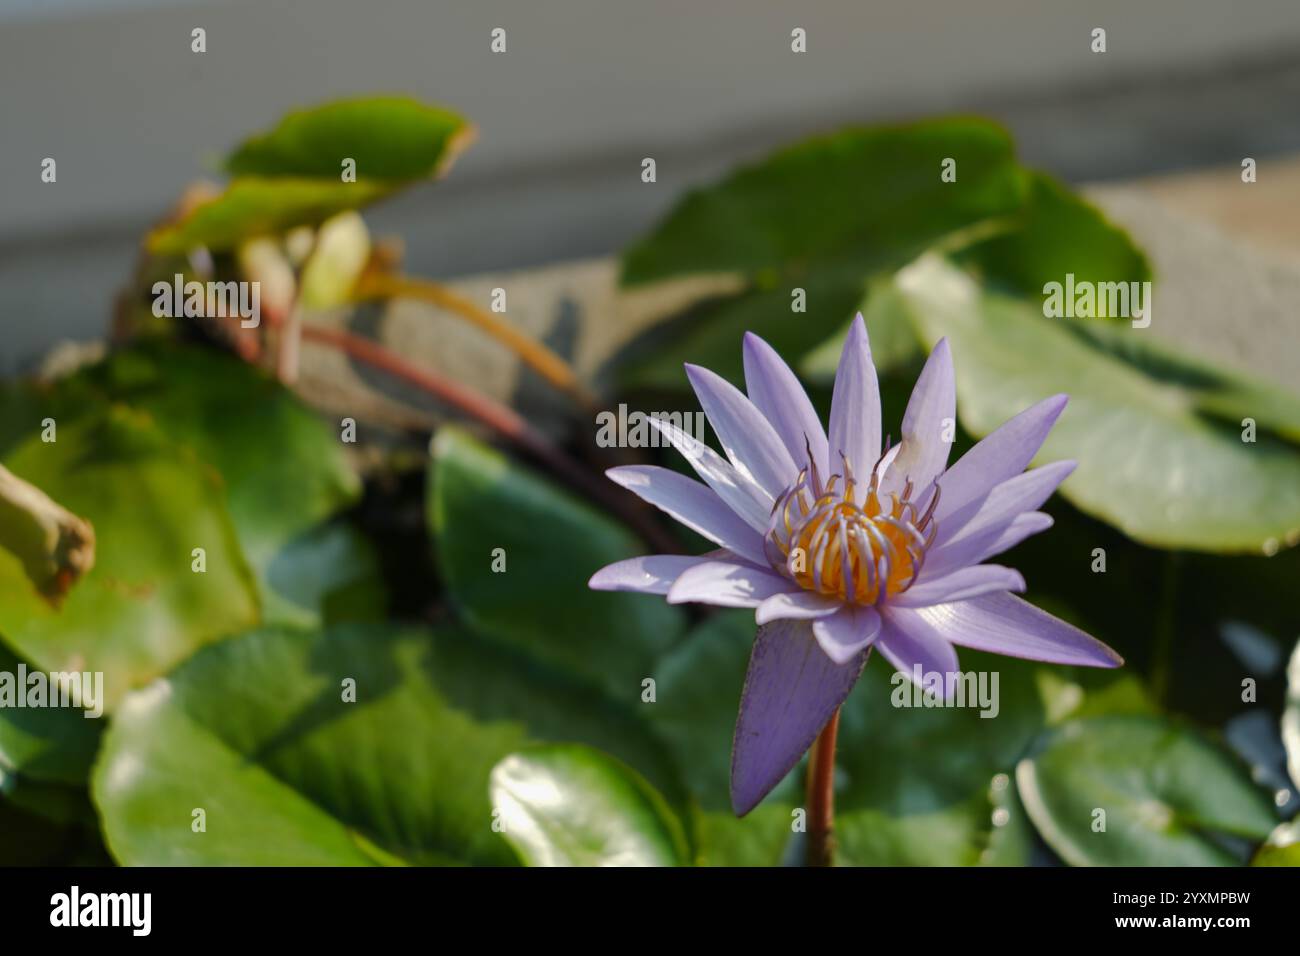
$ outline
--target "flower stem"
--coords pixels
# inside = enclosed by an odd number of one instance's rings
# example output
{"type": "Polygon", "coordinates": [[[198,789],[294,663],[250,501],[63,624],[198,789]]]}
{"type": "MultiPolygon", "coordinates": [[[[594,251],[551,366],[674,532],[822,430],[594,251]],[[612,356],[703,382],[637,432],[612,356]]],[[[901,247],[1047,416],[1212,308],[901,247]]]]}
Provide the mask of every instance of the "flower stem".
{"type": "Polygon", "coordinates": [[[586,410],[594,410],[598,403],[596,398],[580,381],[575,371],[565,360],[545,346],[445,286],[429,280],[383,273],[369,273],[358,282],[353,292],[355,299],[403,297],[422,301],[442,308],[470,322],[516,354],[524,363],[586,410]]]}
{"type": "Polygon", "coordinates": [[[809,866],[833,866],[834,844],[833,827],[835,750],[840,712],[837,708],[814,742],[810,755],[807,778],[807,836],[805,864],[809,866]]]}

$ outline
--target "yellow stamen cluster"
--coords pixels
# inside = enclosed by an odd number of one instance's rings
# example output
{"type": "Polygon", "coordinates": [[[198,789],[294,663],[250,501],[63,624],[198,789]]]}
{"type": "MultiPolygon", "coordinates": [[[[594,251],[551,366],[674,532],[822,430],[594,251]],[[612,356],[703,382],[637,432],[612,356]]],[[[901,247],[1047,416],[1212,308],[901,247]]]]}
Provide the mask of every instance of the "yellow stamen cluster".
{"type": "Polygon", "coordinates": [[[936,486],[922,515],[911,499],[914,488],[909,480],[900,493],[880,494],[877,469],[873,469],[868,485],[861,489],[855,481],[848,461],[843,459],[843,474],[833,474],[823,486],[815,466],[810,464],[774,503],[765,540],[765,548],[772,565],[806,590],[860,605],[873,605],[883,597],[903,592],[915,582],[938,527],[932,518],[939,491],[936,486]]]}

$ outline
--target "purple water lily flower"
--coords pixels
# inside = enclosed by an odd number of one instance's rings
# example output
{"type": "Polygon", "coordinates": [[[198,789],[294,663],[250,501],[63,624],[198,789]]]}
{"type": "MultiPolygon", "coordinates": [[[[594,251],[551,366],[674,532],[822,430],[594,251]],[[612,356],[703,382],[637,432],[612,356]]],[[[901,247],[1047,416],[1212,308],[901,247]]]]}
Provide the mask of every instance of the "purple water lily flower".
{"type": "Polygon", "coordinates": [[[1110,647],[1011,594],[1026,587],[1017,570],[983,562],[1053,524],[1039,508],[1075,466],[1066,460],[1025,471],[1067,402],[1064,394],[1045,399],[1008,421],[947,468],[955,411],[955,385],[949,345],[941,339],[929,357],[906,408],[899,443],[882,450],[880,399],[865,323],[860,313],[851,326],[836,373],[828,437],[795,374],[768,344],[749,332],[743,348],[747,396],[718,375],[688,364],[686,373],[726,454],[726,459],[664,420],[650,421],[691,463],[703,484],[658,466],[614,467],[608,476],[722,548],[701,556],[653,555],[617,562],[592,576],[591,588],[665,595],[670,603],[698,602],[727,607],[754,607],[759,628],[746,677],[732,751],[731,798],[737,816],[747,813],[792,769],[854,686],[873,647],[904,675],[957,672],[955,645],[1044,662],[1111,668],[1123,661],[1110,647]]]}

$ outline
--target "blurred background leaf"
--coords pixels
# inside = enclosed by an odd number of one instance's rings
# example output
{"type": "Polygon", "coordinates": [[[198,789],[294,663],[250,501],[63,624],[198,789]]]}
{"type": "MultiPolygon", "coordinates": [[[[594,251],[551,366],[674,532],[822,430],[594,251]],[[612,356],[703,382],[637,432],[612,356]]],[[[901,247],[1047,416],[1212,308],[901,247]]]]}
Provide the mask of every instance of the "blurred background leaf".
{"type": "MultiPolygon", "coordinates": [[[[1261,433],[1255,443],[1243,442],[1240,423],[1232,427],[1197,412],[1198,395],[1218,392],[1219,403],[1232,384],[1229,376],[1214,376],[1198,363],[1179,364],[1178,356],[1148,338],[1137,344],[1141,330],[1115,330],[1087,320],[1049,321],[1030,303],[981,289],[970,276],[935,257],[924,258],[898,275],[901,303],[930,343],[946,335],[952,347],[958,386],[958,410],[964,427],[981,437],[1038,400],[1065,391],[1071,402],[1034,460],[1076,459],[1078,468],[1062,487],[1062,494],[1086,512],[1098,515],[1138,541],[1163,547],[1262,553],[1300,536],[1300,450],[1261,433]],[[1117,334],[1127,336],[1125,350],[1113,349],[1117,334]]],[[[1245,401],[1236,410],[1244,418],[1260,410],[1245,401]]]]}
{"type": "Polygon", "coordinates": [[[1024,760],[1017,769],[1017,781],[1028,813],[1047,843],[1071,865],[1108,865],[1223,866],[1244,863],[1251,843],[1263,841],[1278,822],[1271,801],[1251,780],[1239,763],[1194,732],[1162,719],[1111,716],[1070,722],[1049,734],[1040,752],[1024,760]]]}
{"type": "Polygon", "coordinates": [[[109,404],[88,411],[81,419],[61,423],[54,443],[33,436],[8,451],[4,461],[93,523],[99,536],[96,563],[56,610],[33,591],[16,557],[0,551],[0,636],[33,665],[49,671],[102,671],[108,710],[131,688],[158,677],[202,645],[256,623],[258,616],[256,586],[240,547],[216,475],[189,452],[171,443],[145,414],[109,404]],[[204,548],[206,570],[200,574],[191,569],[193,548],[204,548]]]}
{"type": "MultiPolygon", "coordinates": [[[[345,452],[339,427],[330,425],[266,372],[215,350],[152,340],[116,352],[55,386],[67,403],[123,402],[147,414],[171,440],[190,449],[220,475],[228,509],[244,553],[257,578],[264,621],[314,628],[324,623],[322,607],[331,593],[359,581],[368,581],[371,592],[381,590],[374,553],[366,541],[340,521],[326,527],[323,523],[359,501],[362,484],[345,452]]],[[[370,602],[382,608],[382,596],[370,602]]]]}
{"type": "Polygon", "coordinates": [[[226,168],[235,177],[223,192],[193,204],[176,220],[158,227],[148,236],[147,245],[154,254],[183,254],[198,246],[221,252],[253,237],[282,234],[297,226],[315,225],[343,211],[363,207],[417,181],[440,175],[472,137],[472,127],[456,113],[404,97],[368,97],[337,101],[286,115],[275,129],[245,141],[227,158],[226,168]],[[343,181],[345,159],[355,161],[355,181],[343,181]]]}
{"type": "Polygon", "coordinates": [[[739,296],[707,304],[654,334],[653,353],[621,357],[620,383],[627,387],[653,384],[683,387],[682,362],[701,364],[735,381],[740,377],[740,335],[747,329],[763,336],[792,363],[835,331],[861,300],[866,281],[873,273],[898,267],[955,232],[1015,214],[1024,204],[1027,184],[1006,131],[990,121],[973,118],[951,118],[891,126],[849,129],[804,141],[736,171],[716,185],[688,193],[661,224],[624,253],[622,281],[629,286],[689,273],[740,272],[746,284],[739,296]],[[792,319],[792,288],[807,292],[806,313],[792,319]],[[945,159],[957,160],[957,181],[944,183],[939,176],[945,159]]]}

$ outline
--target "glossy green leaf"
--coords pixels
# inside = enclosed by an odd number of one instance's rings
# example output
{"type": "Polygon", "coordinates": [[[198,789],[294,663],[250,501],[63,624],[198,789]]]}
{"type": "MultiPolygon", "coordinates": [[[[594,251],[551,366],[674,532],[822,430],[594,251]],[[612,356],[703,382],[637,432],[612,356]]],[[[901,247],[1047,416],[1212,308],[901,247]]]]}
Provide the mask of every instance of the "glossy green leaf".
{"type": "Polygon", "coordinates": [[[690,863],[682,826],[661,796],[634,770],[591,748],[574,745],[548,745],[511,754],[493,768],[490,779],[490,798],[502,834],[528,866],[676,866],[690,863]]]}
{"type": "Polygon", "coordinates": [[[188,447],[220,474],[227,504],[243,550],[260,583],[265,621],[311,627],[322,624],[321,607],[330,594],[356,582],[368,581],[372,593],[377,587],[375,557],[365,540],[342,524],[324,527],[320,524],[359,499],[362,484],[346,457],[338,425],[328,423],[262,370],[213,350],[151,342],[120,351],[59,387],[66,399],[80,395],[86,404],[107,399],[122,401],[149,414],[170,439],[188,447]]]}
{"type": "Polygon", "coordinates": [[[107,734],[92,788],[113,855],[125,865],[282,865],[511,864],[516,857],[494,827],[488,774],[501,759],[536,742],[578,742],[599,748],[637,769],[676,807],[682,790],[664,749],[644,731],[634,713],[594,689],[488,638],[451,627],[433,631],[351,623],[319,633],[267,630],[222,642],[127,700],[107,734]],[[206,832],[191,828],[196,807],[205,810],[206,832]]]}
{"type": "Polygon", "coordinates": [[[1077,459],[1078,468],[1062,487],[1062,493],[1079,508],[1110,523],[1138,541],[1160,547],[1223,551],[1269,551],[1300,537],[1300,450],[1261,432],[1256,442],[1243,442],[1239,418],[1263,416],[1267,407],[1244,400],[1236,378],[1170,352],[1144,330],[1097,321],[1046,319],[1032,302],[981,290],[968,275],[935,257],[924,257],[897,277],[905,307],[929,343],[946,336],[951,344],[957,380],[958,413],[966,429],[981,437],[1043,397],[1064,391],[1071,401],[1035,461],[1077,459]],[[1221,422],[1233,393],[1236,425],[1221,422]]]}
{"type": "Polygon", "coordinates": [[[510,641],[568,669],[605,683],[618,698],[637,702],[652,658],[676,640],[683,628],[683,612],[659,599],[637,594],[593,591],[586,586],[590,576],[604,565],[648,551],[646,546],[618,523],[551,482],[454,428],[443,428],[433,443],[427,505],[439,566],[449,593],[467,620],[481,630],[510,641]]]}
{"type": "Polygon", "coordinates": [[[128,690],[166,672],[201,646],[256,623],[258,616],[256,586],[241,550],[215,474],[189,452],[172,444],[146,416],[119,406],[109,406],[59,426],[56,442],[44,443],[37,434],[9,450],[4,464],[48,492],[94,525],[97,538],[96,563],[56,609],[35,594],[16,558],[0,552],[0,634],[22,657],[46,671],[103,671],[106,706],[109,710],[128,690]],[[204,572],[193,571],[196,548],[204,549],[204,572]]]}
{"type": "Polygon", "coordinates": [[[244,141],[228,158],[225,165],[232,175],[307,177],[340,180],[341,162],[348,157],[356,162],[357,180],[412,180],[439,175],[471,135],[472,127],[457,113],[407,97],[380,96],[345,99],[286,114],[273,129],[244,141]]]}
{"type": "Polygon", "coordinates": [[[1049,734],[1040,752],[1022,761],[1016,771],[1020,794],[1032,821],[1050,847],[1071,865],[1233,865],[1244,860],[1225,835],[1258,842],[1264,839],[1277,823],[1271,802],[1234,758],[1188,729],[1164,720],[1138,717],[1105,717],[1070,722],[1049,734]]]}
{"type": "Polygon", "coordinates": [[[748,287],[737,296],[701,303],[671,323],[652,330],[645,340],[652,353],[638,356],[634,349],[619,358],[623,385],[684,387],[682,362],[700,363],[735,381],[739,381],[741,332],[748,330],[764,336],[793,364],[851,317],[872,274],[896,268],[937,243],[947,243],[1021,211],[1027,194],[1027,180],[1014,159],[1012,142],[1005,130],[985,119],[951,118],[900,125],[850,129],[804,141],[733,173],[718,184],[690,192],[654,230],[624,253],[622,280],[628,285],[692,273],[740,273],[748,287]],[[944,183],[941,173],[946,159],[957,161],[957,181],[944,183]],[[806,292],[805,312],[792,311],[794,289],[806,292]]]}

